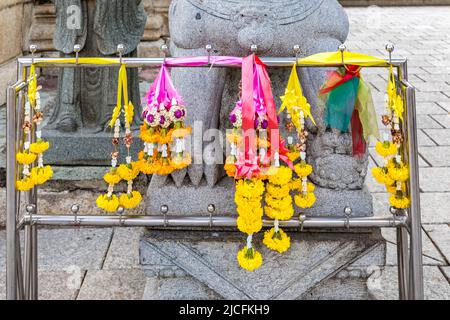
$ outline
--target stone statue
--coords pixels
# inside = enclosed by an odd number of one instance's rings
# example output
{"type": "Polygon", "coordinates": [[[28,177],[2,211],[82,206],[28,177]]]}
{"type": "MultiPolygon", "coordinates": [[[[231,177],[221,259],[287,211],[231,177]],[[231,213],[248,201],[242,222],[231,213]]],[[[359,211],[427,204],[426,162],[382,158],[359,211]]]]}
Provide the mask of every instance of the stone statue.
{"type": "MultiPolygon", "coordinates": [[[[59,148],[52,148],[47,157],[48,163],[57,164],[107,165],[110,151],[110,132],[107,125],[116,102],[118,67],[93,67],[91,68],[64,68],[60,69],[56,104],[43,133],[46,139],[59,148]]],[[[74,57],[74,47],[77,43],[81,48],[79,57],[115,57],[118,44],[123,44],[125,48],[124,56],[136,56],[136,49],[143,34],[147,16],[140,0],[53,0],[56,10],[56,30],[54,38],[54,44],[56,49],[61,52],[61,57],[74,57]]],[[[129,96],[136,109],[134,123],[136,129],[139,122],[140,108],[140,99],[137,69],[128,69],[128,88],[129,96]]],[[[133,143],[133,153],[137,152],[142,146],[138,143],[133,143]]]]}
{"type": "MultiPolygon", "coordinates": [[[[326,51],[336,51],[339,45],[346,40],[349,26],[347,16],[339,3],[335,0],[257,0],[253,1],[219,0],[174,0],[169,9],[169,24],[171,39],[170,49],[174,56],[206,55],[205,45],[210,44],[217,54],[223,55],[244,56],[249,54],[251,45],[257,44],[259,56],[293,56],[293,45],[299,45],[303,56],[326,51]]],[[[312,106],[312,113],[319,127],[310,127],[308,160],[313,166],[315,171],[311,178],[316,185],[317,203],[305,213],[313,215],[342,215],[345,206],[352,206],[354,216],[372,215],[372,204],[370,194],[362,187],[367,170],[367,159],[359,160],[352,156],[351,135],[328,131],[323,124],[322,109],[318,107],[317,93],[325,78],[324,68],[299,69],[304,92],[312,106]]],[[[225,177],[221,164],[200,164],[196,163],[184,170],[173,173],[170,178],[154,175],[149,187],[147,209],[151,213],[159,213],[161,205],[168,204],[170,214],[189,214],[206,213],[207,204],[214,203],[218,214],[231,214],[235,212],[233,200],[233,184],[230,178],[225,177]]],[[[240,70],[225,69],[173,68],[172,74],[175,85],[185,100],[188,110],[188,122],[201,121],[203,129],[214,128],[224,129],[229,127],[228,114],[238,98],[238,85],[240,78],[240,70]]],[[[272,82],[275,100],[279,102],[278,96],[283,95],[290,69],[269,69],[272,82]]],[[[198,150],[213,150],[213,145],[218,143],[218,138],[211,137],[212,142],[202,143],[194,139],[192,150],[197,157],[198,150]]]]}
{"type": "MultiPolygon", "coordinates": [[[[57,21],[54,43],[55,47],[63,57],[74,56],[74,45],[78,43],[81,47],[80,57],[111,56],[116,56],[117,44],[125,44],[125,56],[136,56],[136,49],[143,34],[146,21],[146,14],[140,0],[53,0],[56,8],[57,21]]],[[[118,68],[65,68],[60,71],[57,103],[46,129],[64,132],[74,132],[78,130],[87,130],[93,132],[98,132],[104,130],[116,102],[117,80],[118,68]]],[[[128,71],[129,96],[136,107],[140,107],[140,99],[137,74],[137,69],[132,69],[128,71]]],[[[139,112],[136,112],[136,123],[139,119],[139,112]]]]}

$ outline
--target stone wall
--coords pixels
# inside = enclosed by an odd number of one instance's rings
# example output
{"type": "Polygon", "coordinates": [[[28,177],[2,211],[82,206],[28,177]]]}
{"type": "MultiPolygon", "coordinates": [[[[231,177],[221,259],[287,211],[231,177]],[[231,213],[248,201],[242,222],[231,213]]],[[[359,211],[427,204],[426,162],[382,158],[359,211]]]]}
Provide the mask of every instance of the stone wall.
{"type": "Polygon", "coordinates": [[[4,105],[6,98],[6,88],[8,83],[15,80],[16,76],[16,68],[14,59],[22,54],[22,50],[24,43],[25,35],[29,29],[31,12],[33,7],[33,0],[2,0],[0,3],[0,105],[4,105]]]}

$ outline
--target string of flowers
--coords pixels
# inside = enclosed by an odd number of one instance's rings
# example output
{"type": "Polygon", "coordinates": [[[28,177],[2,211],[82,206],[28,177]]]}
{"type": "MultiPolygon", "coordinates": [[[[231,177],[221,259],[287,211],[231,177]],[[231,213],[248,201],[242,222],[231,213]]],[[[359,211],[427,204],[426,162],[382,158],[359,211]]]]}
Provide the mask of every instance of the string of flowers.
{"type": "Polygon", "coordinates": [[[404,140],[400,126],[400,123],[403,119],[404,105],[402,95],[398,94],[392,66],[389,67],[389,78],[387,87],[386,108],[385,112],[382,116],[382,121],[383,125],[390,129],[391,136],[390,140],[387,134],[383,137],[383,141],[377,141],[375,148],[376,152],[385,159],[383,167],[376,167],[372,169],[372,173],[377,182],[385,185],[387,191],[391,194],[389,198],[389,202],[394,208],[401,209],[409,208],[410,200],[407,195],[406,182],[409,178],[409,167],[403,160],[401,154],[402,144],[404,140]]]}
{"type": "Polygon", "coordinates": [[[43,120],[43,114],[41,110],[41,103],[39,90],[42,88],[37,86],[37,78],[34,65],[30,66],[30,74],[28,80],[28,89],[27,100],[25,104],[24,115],[24,123],[22,128],[23,132],[23,151],[16,154],[16,160],[18,164],[22,166],[22,177],[16,181],[16,189],[20,191],[27,191],[38,185],[44,184],[52,177],[53,173],[52,169],[49,165],[44,166],[43,153],[48,150],[50,145],[49,142],[42,139],[42,135],[41,124],[43,120]],[[31,144],[31,133],[34,126],[37,140],[31,144]],[[30,168],[37,159],[37,165],[30,170],[30,168]],[[33,109],[33,116],[31,120],[31,112],[33,109]]]}
{"type": "Polygon", "coordinates": [[[157,78],[152,85],[147,95],[147,104],[143,112],[144,123],[140,128],[140,137],[144,142],[144,150],[139,154],[141,172],[148,174],[158,174],[165,175],[169,174],[175,170],[179,170],[187,167],[191,162],[191,156],[186,150],[185,139],[191,132],[191,128],[185,125],[185,121],[187,114],[182,98],[178,94],[175,89],[169,74],[165,65],[163,63],[157,78]]]}
{"type": "MultiPolygon", "coordinates": [[[[240,98],[231,112],[229,118],[233,128],[227,135],[227,140],[231,146],[231,151],[226,160],[225,167],[227,174],[236,180],[236,188],[235,199],[238,215],[237,224],[240,231],[247,234],[247,245],[237,253],[237,259],[240,266],[246,270],[253,271],[262,264],[262,255],[252,247],[253,235],[261,230],[262,224],[263,209],[261,205],[262,197],[265,190],[265,180],[270,179],[271,183],[267,184],[271,191],[264,199],[271,204],[266,206],[266,213],[281,220],[293,215],[292,200],[288,192],[280,195],[276,193],[278,188],[287,188],[292,175],[291,169],[280,165],[282,159],[288,166],[293,166],[287,155],[288,151],[279,135],[276,111],[267,71],[264,64],[254,55],[243,58],[242,71],[242,78],[240,90],[240,98]]],[[[282,230],[278,228],[278,222],[276,222],[272,235],[266,232],[265,239],[266,245],[281,252],[286,251],[289,246],[290,240],[282,230]]]]}
{"type": "Polygon", "coordinates": [[[291,72],[284,96],[281,97],[282,105],[279,112],[282,112],[285,108],[287,111],[287,119],[286,128],[289,134],[288,139],[288,148],[291,150],[289,154],[292,161],[300,159],[298,163],[294,165],[294,170],[299,178],[292,181],[291,187],[299,192],[294,198],[295,204],[299,207],[304,209],[312,207],[316,200],[314,193],[315,186],[308,181],[308,177],[313,171],[312,166],[306,162],[306,155],[308,132],[304,122],[308,117],[314,125],[316,124],[311,113],[311,107],[307,100],[304,96],[301,87],[297,73],[296,65],[294,65],[291,72]],[[298,142],[294,145],[291,133],[294,127],[297,131],[298,142]]]}
{"type": "Polygon", "coordinates": [[[288,167],[282,166],[278,168],[275,174],[269,175],[266,187],[265,201],[266,205],[264,208],[265,213],[269,218],[274,219],[274,227],[265,232],[263,242],[268,248],[282,253],[288,250],[290,246],[290,238],[279,226],[279,220],[290,220],[294,213],[293,203],[291,195],[290,195],[292,175],[292,170],[288,167]]]}
{"type": "Polygon", "coordinates": [[[237,257],[238,262],[241,267],[249,271],[252,271],[260,267],[262,263],[262,254],[254,249],[252,243],[253,235],[261,230],[262,226],[262,222],[263,210],[261,205],[262,197],[265,189],[262,181],[258,179],[241,179],[236,182],[235,204],[236,202],[238,215],[237,222],[237,226],[240,231],[247,234],[247,245],[238,252],[237,257]]]}
{"type": "Polygon", "coordinates": [[[113,150],[111,154],[111,167],[108,173],[104,174],[104,181],[108,184],[107,193],[99,196],[96,201],[98,207],[108,212],[112,212],[117,211],[118,207],[121,206],[126,209],[132,209],[139,205],[142,199],[142,195],[137,191],[133,190],[133,180],[137,177],[140,172],[140,167],[137,162],[133,162],[130,154],[130,150],[133,139],[131,129],[131,125],[134,115],[134,106],[128,98],[126,67],[122,64],[119,71],[119,76],[116,107],[114,108],[112,117],[109,123],[110,127],[114,127],[114,131],[112,140],[113,150]],[[126,164],[121,164],[117,168],[119,153],[118,147],[120,143],[120,132],[121,126],[120,115],[124,114],[125,134],[123,138],[123,142],[127,149],[126,164]],[[114,194],[114,186],[122,180],[127,181],[127,192],[121,194],[120,198],[114,194]],[[122,100],[122,91],[123,93],[123,103],[122,100]]]}

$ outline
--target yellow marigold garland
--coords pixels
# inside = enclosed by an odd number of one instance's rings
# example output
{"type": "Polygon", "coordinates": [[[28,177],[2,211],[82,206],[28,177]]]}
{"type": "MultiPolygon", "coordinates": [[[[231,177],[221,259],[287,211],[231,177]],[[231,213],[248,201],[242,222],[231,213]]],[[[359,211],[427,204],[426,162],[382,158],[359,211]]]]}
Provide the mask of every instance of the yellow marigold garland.
{"type": "Polygon", "coordinates": [[[237,219],[237,226],[240,231],[247,234],[247,246],[238,252],[237,258],[239,265],[246,270],[252,271],[260,266],[262,262],[262,255],[252,247],[252,239],[253,235],[261,230],[262,226],[262,222],[263,210],[261,204],[263,194],[265,190],[264,183],[258,179],[249,180],[245,179],[236,180],[236,185],[235,200],[237,207],[238,218],[237,219]]]}
{"type": "Polygon", "coordinates": [[[391,133],[391,140],[386,135],[383,141],[378,141],[375,147],[376,152],[384,158],[384,167],[376,167],[372,169],[372,174],[377,182],[385,185],[387,191],[392,194],[389,198],[390,205],[398,209],[404,209],[408,208],[410,204],[410,200],[406,194],[406,182],[409,178],[409,170],[408,165],[403,162],[400,152],[402,144],[404,140],[401,129],[400,123],[403,119],[404,105],[402,95],[397,92],[392,65],[389,70],[389,76],[387,89],[386,110],[382,117],[382,123],[388,128],[391,133]]]}
{"type": "Polygon", "coordinates": [[[290,184],[292,189],[300,192],[294,196],[295,204],[302,209],[309,208],[314,204],[316,199],[314,195],[314,185],[308,181],[308,177],[313,171],[313,167],[306,162],[306,156],[307,142],[309,134],[306,127],[306,119],[309,119],[315,126],[315,122],[311,113],[311,107],[307,100],[304,96],[302,90],[295,66],[293,66],[286,90],[285,95],[281,98],[283,102],[280,112],[286,107],[287,111],[287,120],[286,129],[289,134],[287,140],[290,153],[287,155],[292,159],[300,160],[294,166],[294,170],[299,179],[293,180],[290,184]],[[294,144],[294,137],[291,135],[295,128],[297,133],[298,144],[294,144]]]}
{"type": "Polygon", "coordinates": [[[239,251],[237,255],[237,259],[240,266],[245,269],[249,271],[252,271],[260,267],[262,263],[262,257],[261,253],[260,253],[253,248],[244,247],[244,248],[239,251]]]}
{"type": "MultiPolygon", "coordinates": [[[[104,174],[104,181],[108,184],[107,193],[99,196],[96,201],[97,206],[107,212],[116,212],[121,205],[124,209],[132,209],[139,205],[142,199],[141,193],[133,190],[133,181],[139,174],[141,170],[142,164],[141,160],[133,162],[130,154],[130,150],[133,139],[132,135],[131,126],[134,116],[134,107],[128,97],[126,69],[125,65],[121,65],[119,72],[119,77],[117,95],[117,103],[111,119],[109,123],[113,130],[113,137],[112,142],[114,149],[111,155],[111,167],[108,173],[104,174]],[[125,128],[125,133],[123,137],[123,142],[127,150],[126,163],[118,165],[120,130],[121,127],[120,116],[123,113],[125,128]],[[114,193],[114,186],[122,180],[127,181],[127,191],[118,198],[114,193]]],[[[141,133],[141,138],[146,139],[141,133]]]]}
{"type": "Polygon", "coordinates": [[[290,238],[283,230],[279,229],[277,233],[274,228],[270,228],[272,229],[266,231],[264,235],[263,242],[269,249],[283,253],[289,249],[290,247],[290,238]]]}
{"type": "Polygon", "coordinates": [[[50,166],[44,166],[43,153],[48,150],[50,146],[49,142],[42,140],[41,124],[43,120],[43,114],[41,111],[41,104],[39,91],[41,88],[37,86],[37,78],[34,64],[30,68],[30,75],[28,81],[29,85],[27,99],[24,110],[23,139],[22,143],[23,151],[17,152],[16,159],[19,169],[21,166],[21,176],[15,183],[17,191],[27,191],[48,181],[52,177],[53,172],[50,166]],[[32,133],[35,132],[36,141],[32,143],[32,133]],[[33,110],[33,117],[30,116],[33,110]],[[36,161],[38,162],[32,167],[36,161]]]}
{"type": "Polygon", "coordinates": [[[290,239],[280,227],[279,229],[279,221],[288,220],[292,218],[294,211],[292,198],[290,194],[292,178],[292,171],[289,167],[281,166],[276,172],[268,177],[268,181],[266,187],[265,204],[266,202],[265,212],[268,217],[274,220],[274,227],[268,231],[265,232],[263,243],[270,249],[282,253],[290,247],[290,239]]]}

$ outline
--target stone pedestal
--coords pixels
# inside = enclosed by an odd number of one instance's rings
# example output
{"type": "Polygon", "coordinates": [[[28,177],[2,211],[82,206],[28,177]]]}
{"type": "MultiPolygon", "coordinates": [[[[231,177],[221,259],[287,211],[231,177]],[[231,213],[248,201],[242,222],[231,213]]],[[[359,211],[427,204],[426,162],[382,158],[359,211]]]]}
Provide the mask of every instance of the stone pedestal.
{"type": "MultiPolygon", "coordinates": [[[[113,149],[111,141],[113,133],[109,132],[92,133],[86,130],[81,130],[75,133],[66,133],[54,130],[44,130],[43,134],[43,138],[51,143],[51,149],[45,155],[45,159],[46,163],[54,165],[85,165],[110,166],[110,154],[113,149]]],[[[133,130],[133,137],[136,137],[131,146],[130,153],[135,161],[139,151],[143,149],[143,145],[141,140],[137,138],[139,135],[139,130],[133,130]]],[[[125,158],[127,154],[125,146],[122,144],[119,145],[119,163],[125,163],[125,158]]]]}
{"type": "Polygon", "coordinates": [[[140,262],[147,276],[147,282],[144,299],[234,299],[239,300],[262,299],[285,299],[289,300],[304,299],[371,299],[367,286],[367,279],[385,262],[385,243],[380,234],[379,229],[368,229],[357,232],[300,232],[293,230],[288,231],[292,241],[290,250],[282,255],[269,250],[261,243],[262,232],[255,236],[255,247],[263,254],[263,265],[252,273],[239,268],[235,255],[243,245],[245,236],[240,233],[219,231],[189,233],[178,231],[162,231],[150,230],[140,241],[140,262]]]}

